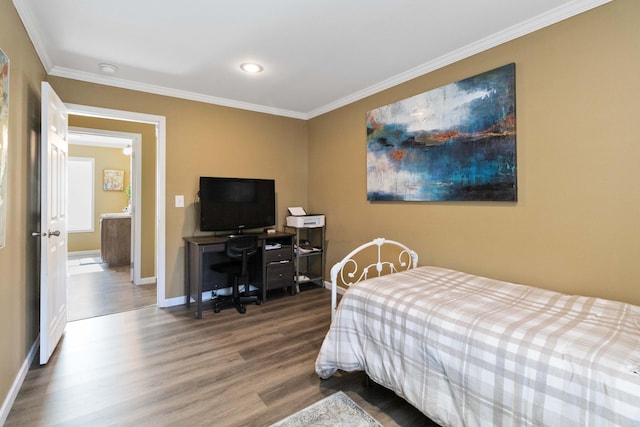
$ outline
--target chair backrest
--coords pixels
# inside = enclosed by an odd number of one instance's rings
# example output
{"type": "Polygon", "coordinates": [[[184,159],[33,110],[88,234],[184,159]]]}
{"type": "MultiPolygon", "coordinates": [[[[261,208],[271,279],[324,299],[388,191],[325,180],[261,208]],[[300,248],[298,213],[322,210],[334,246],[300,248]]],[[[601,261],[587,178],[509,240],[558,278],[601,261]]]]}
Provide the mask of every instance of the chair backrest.
{"type": "Polygon", "coordinates": [[[230,259],[242,260],[242,275],[247,275],[247,264],[248,258],[257,252],[258,244],[258,240],[257,235],[247,235],[230,236],[226,243],[226,254],[230,259]]]}

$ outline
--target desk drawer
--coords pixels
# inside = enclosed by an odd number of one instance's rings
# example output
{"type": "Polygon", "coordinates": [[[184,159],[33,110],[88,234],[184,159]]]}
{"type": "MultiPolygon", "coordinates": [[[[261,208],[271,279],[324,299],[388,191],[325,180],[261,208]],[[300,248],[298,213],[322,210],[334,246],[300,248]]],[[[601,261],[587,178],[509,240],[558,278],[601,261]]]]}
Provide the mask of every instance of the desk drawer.
{"type": "Polygon", "coordinates": [[[293,262],[289,262],[285,263],[280,263],[270,264],[266,266],[266,290],[288,287],[294,285],[293,278],[294,273],[293,266],[293,262]]]}
{"type": "Polygon", "coordinates": [[[269,264],[275,262],[279,262],[285,260],[292,260],[292,251],[291,246],[283,246],[279,249],[274,249],[265,251],[265,264],[269,264]]]}

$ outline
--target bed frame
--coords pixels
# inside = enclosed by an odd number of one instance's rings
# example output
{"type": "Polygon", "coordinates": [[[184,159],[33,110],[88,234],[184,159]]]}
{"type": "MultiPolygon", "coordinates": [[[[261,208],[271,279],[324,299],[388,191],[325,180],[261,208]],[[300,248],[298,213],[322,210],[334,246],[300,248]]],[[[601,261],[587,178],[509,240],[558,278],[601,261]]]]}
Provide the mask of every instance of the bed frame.
{"type": "Polygon", "coordinates": [[[359,246],[348,254],[331,268],[330,275],[332,287],[331,314],[333,320],[337,306],[337,294],[338,282],[347,287],[371,277],[383,275],[416,268],[418,263],[418,256],[416,252],[399,242],[382,238],[377,238],[372,241],[359,246]],[[377,247],[377,257],[376,261],[361,267],[354,257],[371,247],[377,247]],[[382,261],[383,245],[386,249],[390,249],[397,253],[397,259],[387,260],[382,261]]]}
{"type": "Polygon", "coordinates": [[[435,266],[417,266],[418,254],[398,242],[378,238],[355,249],[331,268],[332,294],[332,322],[316,359],[316,374],[325,380],[338,371],[364,371],[371,380],[393,391],[440,425],[453,426],[468,425],[561,426],[640,425],[640,365],[640,306],[592,297],[568,295],[545,289],[502,281],[435,266]],[[336,288],[353,285],[367,279],[344,294],[337,311],[336,288]],[[384,245],[396,246],[390,251],[384,245]]]}

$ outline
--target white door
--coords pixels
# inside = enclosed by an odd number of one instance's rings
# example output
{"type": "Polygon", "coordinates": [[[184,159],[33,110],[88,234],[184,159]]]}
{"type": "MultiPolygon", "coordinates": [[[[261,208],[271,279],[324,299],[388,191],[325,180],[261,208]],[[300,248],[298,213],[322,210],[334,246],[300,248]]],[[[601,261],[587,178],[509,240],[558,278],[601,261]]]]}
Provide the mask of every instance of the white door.
{"type": "Polygon", "coordinates": [[[41,195],[41,231],[42,235],[41,256],[40,334],[40,364],[46,364],[56,347],[64,331],[67,321],[67,273],[66,269],[67,247],[67,209],[66,190],[68,146],[67,140],[68,118],[66,108],[48,83],[42,82],[42,90],[41,195]]]}

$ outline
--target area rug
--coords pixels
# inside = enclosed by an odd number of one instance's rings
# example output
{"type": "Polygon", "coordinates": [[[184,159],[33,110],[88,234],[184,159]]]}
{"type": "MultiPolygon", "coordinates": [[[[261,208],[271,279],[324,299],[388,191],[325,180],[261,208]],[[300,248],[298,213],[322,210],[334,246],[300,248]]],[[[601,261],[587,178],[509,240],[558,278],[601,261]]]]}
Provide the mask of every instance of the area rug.
{"type": "Polygon", "coordinates": [[[381,427],[383,426],[345,394],[341,391],[335,393],[272,425],[271,427],[291,427],[310,426],[319,427],[323,426],[330,427],[342,426],[357,427],[381,427]]]}

